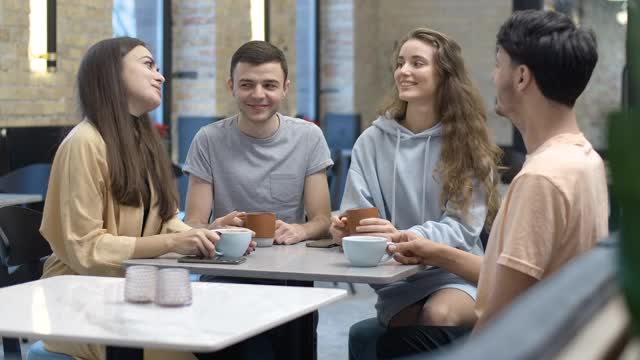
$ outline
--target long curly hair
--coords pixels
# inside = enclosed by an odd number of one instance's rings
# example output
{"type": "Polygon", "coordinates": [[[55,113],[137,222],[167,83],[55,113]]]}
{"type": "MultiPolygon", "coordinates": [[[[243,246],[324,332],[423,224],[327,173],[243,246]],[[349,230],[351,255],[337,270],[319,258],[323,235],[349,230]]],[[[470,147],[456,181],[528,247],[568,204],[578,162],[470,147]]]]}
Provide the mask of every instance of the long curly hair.
{"type": "MultiPolygon", "coordinates": [[[[439,81],[435,102],[435,111],[443,126],[443,145],[440,160],[436,169],[442,181],[441,206],[445,208],[448,201],[464,214],[468,214],[471,205],[474,181],[480,181],[486,193],[485,203],[488,210],[484,228],[490,229],[501,202],[501,196],[498,190],[498,166],[503,152],[490,138],[487,122],[486,110],[478,90],[471,81],[463,60],[460,46],[450,37],[442,33],[426,28],[419,28],[410,32],[398,45],[393,54],[392,63],[395,68],[401,47],[409,40],[415,39],[435,48],[433,60],[439,81]]],[[[407,102],[400,99],[395,83],[387,98],[380,108],[379,113],[400,121],[405,119],[407,108],[407,102]]]]}

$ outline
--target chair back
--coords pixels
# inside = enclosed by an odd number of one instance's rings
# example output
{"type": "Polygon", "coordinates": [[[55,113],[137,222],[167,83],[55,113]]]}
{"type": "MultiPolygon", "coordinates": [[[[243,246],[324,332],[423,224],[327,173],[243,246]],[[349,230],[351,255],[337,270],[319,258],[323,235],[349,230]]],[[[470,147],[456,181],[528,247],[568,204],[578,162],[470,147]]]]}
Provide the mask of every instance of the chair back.
{"type": "Polygon", "coordinates": [[[23,127],[9,127],[4,129],[5,134],[6,158],[0,151],[0,156],[5,158],[0,160],[7,160],[8,172],[31,164],[44,163],[51,163],[53,160],[60,143],[73,128],[73,126],[27,126],[23,127]]]}
{"type": "MultiPolygon", "coordinates": [[[[0,287],[10,286],[39,279],[42,275],[43,259],[53,253],[48,243],[38,231],[42,220],[42,213],[28,208],[10,206],[0,207],[0,287]]],[[[6,359],[21,359],[20,341],[15,338],[2,337],[2,346],[6,359]]],[[[29,359],[36,359],[32,355],[29,359]]],[[[63,359],[71,359],[69,356],[63,359]]]]}
{"type": "Polygon", "coordinates": [[[486,252],[489,237],[490,233],[486,231],[487,230],[483,228],[479,236],[483,247],[483,250],[486,252]]]}
{"type": "Polygon", "coordinates": [[[332,152],[344,149],[352,149],[353,146],[360,132],[360,114],[349,114],[327,113],[324,118],[323,123],[323,128],[328,145],[332,152]]]}
{"type": "MultiPolygon", "coordinates": [[[[42,214],[34,210],[26,208],[13,206],[0,207],[0,262],[3,267],[29,266],[41,263],[41,259],[53,253],[48,243],[40,234],[39,229],[42,219],[42,214]]],[[[38,279],[41,274],[34,274],[34,278],[27,281],[38,279]]],[[[0,283],[0,287],[7,285],[0,283]]]]}
{"type": "Polygon", "coordinates": [[[526,159],[526,154],[518,151],[513,147],[502,147],[504,154],[502,161],[502,165],[507,168],[502,172],[501,177],[501,181],[506,184],[510,184],[515,177],[520,171],[526,159]]]}
{"type": "Polygon", "coordinates": [[[0,192],[5,193],[12,193],[39,194],[45,199],[51,167],[50,164],[39,163],[41,164],[31,164],[15,170],[0,177],[0,192]]]}
{"type": "MultiPolygon", "coordinates": [[[[182,166],[186,160],[187,155],[192,141],[196,134],[202,127],[221,119],[217,117],[201,116],[180,116],[178,119],[178,156],[179,166],[182,166]]],[[[184,176],[177,176],[178,188],[180,204],[179,205],[180,209],[185,209],[188,184],[188,177],[184,176]]]]}
{"type": "Polygon", "coordinates": [[[221,118],[210,116],[180,116],[178,119],[178,161],[181,165],[185,162],[191,143],[196,134],[202,127],[212,123],[220,119],[221,118]]]}
{"type": "Polygon", "coordinates": [[[351,158],[351,150],[360,132],[360,114],[347,114],[327,113],[324,118],[323,123],[323,127],[326,140],[329,147],[334,166],[328,173],[328,179],[331,202],[331,209],[334,210],[339,208],[343,194],[351,158]]]}

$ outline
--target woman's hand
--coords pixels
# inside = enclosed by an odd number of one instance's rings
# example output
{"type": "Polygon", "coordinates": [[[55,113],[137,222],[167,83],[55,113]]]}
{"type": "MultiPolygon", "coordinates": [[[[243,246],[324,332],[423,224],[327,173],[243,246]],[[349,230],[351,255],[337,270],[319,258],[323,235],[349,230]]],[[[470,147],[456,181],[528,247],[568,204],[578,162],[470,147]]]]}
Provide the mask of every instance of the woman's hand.
{"type": "Polygon", "coordinates": [[[220,240],[219,236],[215,231],[199,228],[180,233],[173,234],[170,246],[170,252],[175,252],[184,255],[196,255],[208,258],[211,258],[215,256],[215,244],[220,240]]]}
{"type": "MultiPolygon", "coordinates": [[[[255,251],[257,244],[258,243],[254,240],[253,239],[250,243],[248,248],[244,255],[248,255],[255,251]]],[[[255,232],[254,235],[255,237],[255,232]]]]}
{"type": "Polygon", "coordinates": [[[347,221],[346,217],[331,216],[331,223],[329,231],[335,243],[341,244],[342,240],[344,236],[348,235],[347,230],[347,221]]]}
{"type": "Polygon", "coordinates": [[[360,225],[356,227],[356,231],[364,235],[371,236],[377,236],[384,237],[391,241],[392,235],[400,233],[391,222],[385,219],[377,218],[368,218],[360,221],[360,225]]]}
{"type": "Polygon", "coordinates": [[[438,244],[428,239],[422,237],[410,231],[402,231],[391,236],[391,240],[394,244],[387,245],[387,253],[393,256],[395,260],[403,264],[417,264],[434,265],[434,260],[437,253],[438,244]]]}
{"type": "Polygon", "coordinates": [[[233,227],[242,227],[244,224],[244,220],[246,217],[246,212],[234,211],[224,216],[220,217],[216,219],[209,225],[208,229],[217,229],[224,228],[232,226],[233,227]]]}

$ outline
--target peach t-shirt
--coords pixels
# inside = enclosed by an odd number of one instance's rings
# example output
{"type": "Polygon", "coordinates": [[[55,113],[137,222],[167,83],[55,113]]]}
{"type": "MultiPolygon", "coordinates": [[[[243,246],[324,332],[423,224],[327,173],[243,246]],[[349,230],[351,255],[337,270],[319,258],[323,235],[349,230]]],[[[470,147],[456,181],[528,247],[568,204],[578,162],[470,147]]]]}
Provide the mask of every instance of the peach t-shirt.
{"type": "Polygon", "coordinates": [[[587,251],[608,234],[608,192],[603,161],[582,134],[562,134],[549,139],[527,157],[521,171],[512,181],[494,222],[483,261],[478,286],[476,314],[480,319],[491,303],[491,295],[503,285],[494,282],[499,264],[541,280],[549,276],[577,256],[587,251]]]}

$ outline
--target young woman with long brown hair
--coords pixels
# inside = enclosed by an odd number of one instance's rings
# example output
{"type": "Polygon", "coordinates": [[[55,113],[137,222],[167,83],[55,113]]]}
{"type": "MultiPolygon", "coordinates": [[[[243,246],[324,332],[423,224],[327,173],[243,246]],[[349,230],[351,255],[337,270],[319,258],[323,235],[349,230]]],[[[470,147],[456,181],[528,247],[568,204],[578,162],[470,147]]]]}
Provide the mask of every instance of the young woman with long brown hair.
{"type": "MultiPolygon", "coordinates": [[[[192,229],[177,218],[177,193],[169,159],[147,113],[159,106],[164,78],[159,72],[152,56],[144,43],[137,39],[124,37],[104,40],[92,46],[84,57],[78,70],[77,83],[82,120],[61,143],[54,160],[44,210],[41,232],[53,249],[53,253],[45,263],[43,277],[71,274],[102,276],[123,276],[122,261],[132,258],[156,257],[171,252],[189,255],[213,256],[218,236],[214,231],[205,229],[192,229]]],[[[45,347],[51,351],[65,353],[81,359],[104,359],[104,347],[96,345],[46,342],[45,347]]]]}
{"type": "MultiPolygon", "coordinates": [[[[394,84],[391,95],[380,111],[380,117],[356,140],[341,209],[373,206],[379,208],[381,219],[363,219],[357,232],[387,236],[400,231],[410,231],[428,239],[481,255],[483,250],[479,236],[484,226],[489,229],[499,207],[500,197],[497,187],[500,150],[491,140],[486,123],[486,111],[478,91],[472,83],[465,67],[459,45],[447,35],[430,29],[420,28],[412,31],[403,39],[394,54],[394,84]]],[[[472,324],[474,320],[473,308],[476,288],[457,276],[437,268],[431,268],[403,281],[376,289],[378,296],[377,308],[379,325],[372,319],[355,324],[350,331],[350,353],[353,359],[375,357],[375,338],[385,326],[398,326],[414,324],[435,325],[457,325],[472,324]]],[[[346,231],[344,218],[333,217],[331,231],[335,240],[340,242],[346,231]]]]}

